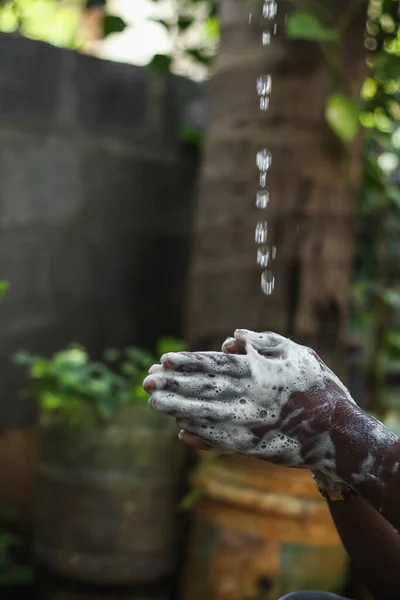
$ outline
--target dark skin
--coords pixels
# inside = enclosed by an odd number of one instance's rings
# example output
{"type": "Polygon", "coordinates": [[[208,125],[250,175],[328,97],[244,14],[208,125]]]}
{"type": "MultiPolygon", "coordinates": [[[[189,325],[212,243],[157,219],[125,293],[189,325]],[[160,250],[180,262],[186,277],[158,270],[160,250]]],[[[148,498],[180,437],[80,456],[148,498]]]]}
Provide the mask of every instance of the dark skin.
{"type": "MultiPolygon", "coordinates": [[[[343,543],[353,562],[357,567],[375,600],[385,600],[400,598],[400,580],[398,573],[400,562],[400,537],[397,530],[400,526],[400,479],[398,469],[393,473],[393,468],[400,459],[400,443],[395,444],[382,458],[382,471],[378,480],[357,484],[352,479],[355,461],[361,461],[369,449],[370,440],[367,435],[356,441],[346,433],[341,433],[338,427],[336,446],[339,450],[338,455],[338,471],[343,480],[352,485],[360,496],[348,500],[334,502],[328,501],[328,505],[335,524],[343,543]]],[[[371,418],[361,410],[357,413],[347,411],[344,405],[337,417],[340,421],[353,420],[355,427],[368,430],[367,424],[371,418]]]]}
{"type": "MultiPolygon", "coordinates": [[[[272,378],[278,377],[277,385],[270,390],[270,398],[277,398],[272,412],[279,414],[279,420],[267,418],[256,421],[257,412],[248,412],[248,421],[234,422],[234,427],[239,427],[237,442],[233,441],[236,429],[229,429],[229,449],[279,464],[311,469],[317,478],[321,475],[324,487],[328,492],[351,489],[351,494],[344,500],[328,501],[329,508],[342,541],[353,562],[358,569],[375,600],[386,600],[400,598],[400,537],[397,530],[400,526],[400,441],[380,423],[357,407],[349,398],[347,391],[312,351],[307,349],[320,364],[325,382],[324,386],[295,389],[283,403],[279,401],[280,365],[290,373],[281,384],[287,385],[297,360],[300,367],[315,373],[315,364],[303,360],[296,349],[291,353],[290,344],[281,344],[268,333],[265,340],[259,341],[252,332],[238,329],[238,335],[224,344],[224,353],[242,355],[248,351],[244,341],[250,339],[259,353],[269,361],[266,369],[272,378]],[[299,454],[288,451],[276,444],[274,436],[278,431],[280,435],[298,442],[299,454]],[[326,436],[329,431],[329,444],[326,436]]],[[[200,356],[197,364],[183,356],[182,360],[169,359],[163,362],[162,373],[146,380],[145,388],[154,393],[150,402],[154,409],[176,417],[181,428],[180,439],[188,445],[204,450],[224,451],[224,438],[217,434],[229,425],[230,414],[227,408],[235,403],[235,388],[240,380],[245,382],[238,395],[251,407],[258,390],[250,376],[237,375],[234,362],[217,359],[218,367],[212,366],[212,360],[200,356]],[[221,369],[227,372],[219,381],[215,399],[210,392],[210,378],[218,377],[221,369]],[[197,403],[190,393],[195,384],[197,396],[208,394],[206,402],[197,403]],[[204,436],[198,423],[207,423],[208,419],[213,425],[204,436]],[[170,394],[159,395],[154,391],[173,389],[173,403],[169,398],[170,394]],[[184,380],[177,372],[183,370],[187,373],[184,380]],[[222,414],[224,418],[218,422],[217,416],[222,414]],[[208,410],[202,414],[203,406],[208,410]]],[[[261,408],[268,409],[268,399],[261,399],[261,408]]]]}
{"type": "Polygon", "coordinates": [[[392,600],[400,598],[400,583],[398,574],[400,562],[400,537],[387,520],[380,514],[373,507],[361,494],[357,498],[340,502],[327,502],[333,519],[344,546],[375,600],[392,600]]]}

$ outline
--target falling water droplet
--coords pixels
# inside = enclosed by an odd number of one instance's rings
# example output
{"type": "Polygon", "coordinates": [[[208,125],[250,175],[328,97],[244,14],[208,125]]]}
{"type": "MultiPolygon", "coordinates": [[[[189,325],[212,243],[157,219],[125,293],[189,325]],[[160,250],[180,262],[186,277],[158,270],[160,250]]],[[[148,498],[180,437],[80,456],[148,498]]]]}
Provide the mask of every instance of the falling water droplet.
{"type": "Polygon", "coordinates": [[[260,175],[259,181],[260,187],[264,188],[266,186],[267,176],[266,172],[261,172],[260,175]]]}
{"type": "Polygon", "coordinates": [[[268,266],[269,262],[270,255],[269,248],[267,247],[259,247],[257,250],[257,264],[264,268],[268,266]]]}
{"type": "Polygon", "coordinates": [[[265,244],[267,240],[267,222],[258,222],[256,227],[255,236],[255,240],[257,244],[265,244]]]}
{"type": "Polygon", "coordinates": [[[257,83],[256,81],[258,95],[261,96],[269,95],[271,93],[272,87],[272,79],[271,75],[261,75],[261,76],[257,78],[257,83]]]}
{"type": "Polygon", "coordinates": [[[262,45],[265,46],[270,44],[271,40],[271,33],[268,31],[264,31],[262,34],[262,45]]]}
{"type": "Polygon", "coordinates": [[[277,14],[277,4],[276,0],[265,0],[265,2],[263,6],[263,16],[265,19],[270,20],[274,19],[277,14]]]}
{"type": "Polygon", "coordinates": [[[275,35],[277,34],[278,26],[276,23],[274,26],[273,33],[274,31],[274,35],[275,35]]]}
{"type": "Polygon", "coordinates": [[[251,12],[249,13],[248,24],[250,25],[252,21],[252,14],[251,12]]]}
{"type": "Polygon", "coordinates": [[[269,191],[265,190],[260,190],[262,191],[257,192],[256,200],[256,204],[257,208],[264,209],[266,209],[269,203],[270,198],[270,194],[269,191]]]}
{"type": "Polygon", "coordinates": [[[264,148],[257,153],[256,159],[256,163],[258,168],[261,172],[265,172],[266,171],[270,168],[272,160],[272,157],[271,152],[264,148]]]}
{"type": "Polygon", "coordinates": [[[261,278],[261,287],[263,292],[268,295],[271,295],[274,289],[275,285],[275,278],[271,270],[267,270],[262,273],[261,278]]]}
{"type": "MultiPolygon", "coordinates": [[[[270,261],[275,259],[276,255],[276,245],[270,249],[267,245],[267,221],[258,221],[255,232],[255,241],[258,246],[257,251],[257,263],[263,270],[261,277],[261,287],[263,292],[268,295],[272,294],[275,286],[275,278],[273,272],[267,269],[270,261]]],[[[256,199],[256,207],[263,210],[267,209],[270,199],[270,192],[266,189],[267,177],[272,161],[272,153],[266,148],[262,148],[257,152],[256,159],[256,164],[259,171],[259,181],[261,189],[257,192],[256,199]]],[[[261,110],[265,111],[269,109],[272,87],[272,79],[271,75],[267,74],[257,78],[256,85],[261,110]]],[[[265,20],[272,21],[276,18],[278,8],[276,0],[263,0],[262,16],[265,20]]],[[[271,37],[277,33],[277,26],[275,23],[272,28],[266,28],[262,33],[261,41],[263,46],[268,46],[271,42],[271,37]]]]}

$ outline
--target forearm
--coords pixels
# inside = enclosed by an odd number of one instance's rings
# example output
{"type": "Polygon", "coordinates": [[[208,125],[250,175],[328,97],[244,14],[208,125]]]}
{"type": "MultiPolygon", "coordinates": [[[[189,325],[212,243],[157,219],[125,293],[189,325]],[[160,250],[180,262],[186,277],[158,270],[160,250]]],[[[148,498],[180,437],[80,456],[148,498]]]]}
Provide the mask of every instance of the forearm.
{"type": "Polygon", "coordinates": [[[397,529],[400,529],[400,442],[398,438],[378,421],[354,406],[348,405],[336,412],[334,426],[332,432],[332,439],[336,452],[336,471],[340,478],[359,493],[397,529]]]}
{"type": "Polygon", "coordinates": [[[354,564],[359,571],[375,600],[392,600],[400,597],[400,580],[398,573],[400,562],[400,537],[390,524],[361,496],[342,502],[328,502],[332,516],[342,541],[354,564]]]}

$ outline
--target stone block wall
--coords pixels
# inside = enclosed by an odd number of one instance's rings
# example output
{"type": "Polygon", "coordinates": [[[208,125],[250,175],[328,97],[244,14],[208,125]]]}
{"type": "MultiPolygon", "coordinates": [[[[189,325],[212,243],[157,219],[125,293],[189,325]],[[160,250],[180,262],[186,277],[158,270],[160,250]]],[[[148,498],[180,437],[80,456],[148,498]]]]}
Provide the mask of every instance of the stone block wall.
{"type": "Polygon", "coordinates": [[[106,347],[134,344],[151,347],[159,335],[180,335],[186,271],[189,255],[192,220],[192,202],[198,162],[198,150],[180,142],[179,131],[196,116],[206,112],[205,93],[201,86],[177,77],[158,78],[143,68],[101,60],[6,34],[0,34],[0,280],[9,280],[11,288],[0,309],[0,428],[31,426],[35,421],[35,404],[20,400],[17,393],[23,383],[21,371],[11,364],[11,355],[19,349],[48,354],[73,341],[85,344],[96,356],[106,347]]]}

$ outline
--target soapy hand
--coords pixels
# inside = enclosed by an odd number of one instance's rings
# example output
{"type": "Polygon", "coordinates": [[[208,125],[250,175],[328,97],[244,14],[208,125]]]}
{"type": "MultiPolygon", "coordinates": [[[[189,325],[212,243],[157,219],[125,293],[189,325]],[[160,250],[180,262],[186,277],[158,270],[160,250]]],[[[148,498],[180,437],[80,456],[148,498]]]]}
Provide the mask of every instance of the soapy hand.
{"type": "Polygon", "coordinates": [[[335,448],[330,435],[333,416],[340,405],[354,403],[348,391],[339,380],[324,364],[314,351],[273,333],[257,333],[239,329],[223,344],[223,352],[187,352],[166,354],[161,359],[161,364],[151,368],[143,386],[150,394],[150,406],[155,410],[175,417],[181,430],[180,438],[187,443],[204,449],[211,448],[224,453],[238,453],[291,467],[310,468],[336,479],[335,460],[335,448]]]}

